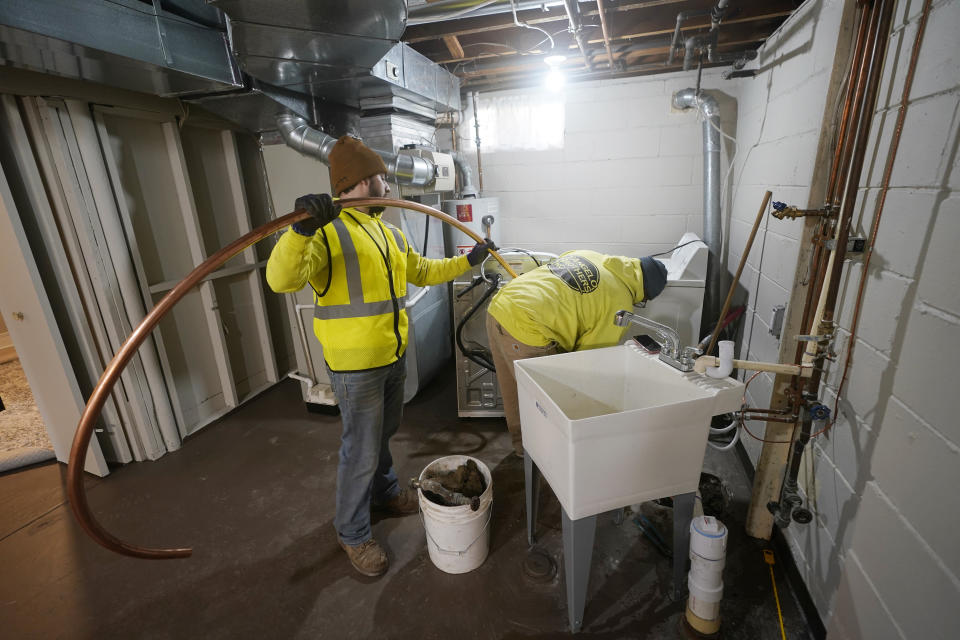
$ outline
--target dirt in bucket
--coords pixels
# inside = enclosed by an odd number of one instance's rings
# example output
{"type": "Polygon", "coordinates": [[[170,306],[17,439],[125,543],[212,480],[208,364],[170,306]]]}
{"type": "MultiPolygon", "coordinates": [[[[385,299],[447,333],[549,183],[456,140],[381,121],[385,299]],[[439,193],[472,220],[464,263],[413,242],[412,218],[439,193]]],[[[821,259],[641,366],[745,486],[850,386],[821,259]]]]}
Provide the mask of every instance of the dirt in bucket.
{"type": "MultiPolygon", "coordinates": [[[[424,478],[438,481],[446,489],[469,498],[479,497],[486,489],[486,481],[482,473],[474,460],[470,459],[467,462],[450,471],[428,473],[424,478]]],[[[457,506],[456,502],[452,502],[437,494],[429,491],[424,491],[424,495],[433,502],[445,506],[457,506]]]]}

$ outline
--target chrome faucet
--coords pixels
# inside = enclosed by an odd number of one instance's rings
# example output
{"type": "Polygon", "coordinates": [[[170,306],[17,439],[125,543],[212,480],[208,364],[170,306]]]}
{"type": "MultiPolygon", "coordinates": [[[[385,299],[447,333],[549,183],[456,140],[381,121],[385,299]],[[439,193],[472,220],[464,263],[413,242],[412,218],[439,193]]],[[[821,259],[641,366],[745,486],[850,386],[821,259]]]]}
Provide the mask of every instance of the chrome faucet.
{"type": "Polygon", "coordinates": [[[622,327],[634,324],[655,332],[662,345],[659,359],[679,370],[685,372],[692,370],[695,359],[699,355],[699,350],[694,347],[681,348],[679,335],[677,331],[665,325],[641,316],[636,315],[625,310],[616,312],[614,319],[614,324],[622,327]]]}

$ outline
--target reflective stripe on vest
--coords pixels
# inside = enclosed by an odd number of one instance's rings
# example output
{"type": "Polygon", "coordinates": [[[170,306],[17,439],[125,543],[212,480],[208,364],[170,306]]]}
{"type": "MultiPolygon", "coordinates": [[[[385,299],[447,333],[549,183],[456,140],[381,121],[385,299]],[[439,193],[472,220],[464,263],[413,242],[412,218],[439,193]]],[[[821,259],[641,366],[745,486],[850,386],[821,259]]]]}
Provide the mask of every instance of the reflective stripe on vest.
{"type": "MultiPolygon", "coordinates": [[[[342,220],[338,217],[332,223],[340,242],[345,268],[348,292],[350,303],[337,305],[323,305],[315,304],[314,317],[321,320],[368,317],[392,313],[394,309],[392,300],[386,300],[374,302],[364,302],[359,259],[351,234],[342,220]]],[[[402,311],[405,307],[406,296],[398,298],[398,309],[402,311]]],[[[402,236],[398,230],[392,229],[398,241],[398,246],[402,247],[402,236]]]]}
{"type": "Polygon", "coordinates": [[[398,248],[401,252],[405,252],[405,245],[402,233],[399,229],[392,227],[388,227],[392,232],[395,238],[398,248]]]}

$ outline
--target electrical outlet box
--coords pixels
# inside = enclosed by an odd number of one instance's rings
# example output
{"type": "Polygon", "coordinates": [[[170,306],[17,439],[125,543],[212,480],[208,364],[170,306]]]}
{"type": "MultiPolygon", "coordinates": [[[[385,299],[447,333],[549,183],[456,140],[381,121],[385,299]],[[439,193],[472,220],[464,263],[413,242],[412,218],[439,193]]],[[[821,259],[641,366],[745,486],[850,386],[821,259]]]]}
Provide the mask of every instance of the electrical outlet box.
{"type": "Polygon", "coordinates": [[[781,336],[785,312],[785,305],[775,305],[772,310],[769,333],[779,340],[781,336]]]}
{"type": "Polygon", "coordinates": [[[847,244],[847,254],[856,253],[863,253],[866,249],[866,243],[867,241],[865,237],[849,237],[847,244]]]}

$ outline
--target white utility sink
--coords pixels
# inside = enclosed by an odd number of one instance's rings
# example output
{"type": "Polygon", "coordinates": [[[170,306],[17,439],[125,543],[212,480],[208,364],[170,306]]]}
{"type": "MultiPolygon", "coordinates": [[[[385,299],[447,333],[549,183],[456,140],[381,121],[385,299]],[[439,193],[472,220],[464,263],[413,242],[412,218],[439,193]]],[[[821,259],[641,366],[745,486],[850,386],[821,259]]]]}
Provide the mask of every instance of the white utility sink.
{"type": "Polygon", "coordinates": [[[731,378],[717,380],[693,372],[683,373],[630,345],[619,346],[516,361],[523,446],[555,493],[568,516],[575,520],[646,500],[697,491],[712,416],[740,409],[744,384],[731,378]]]}

